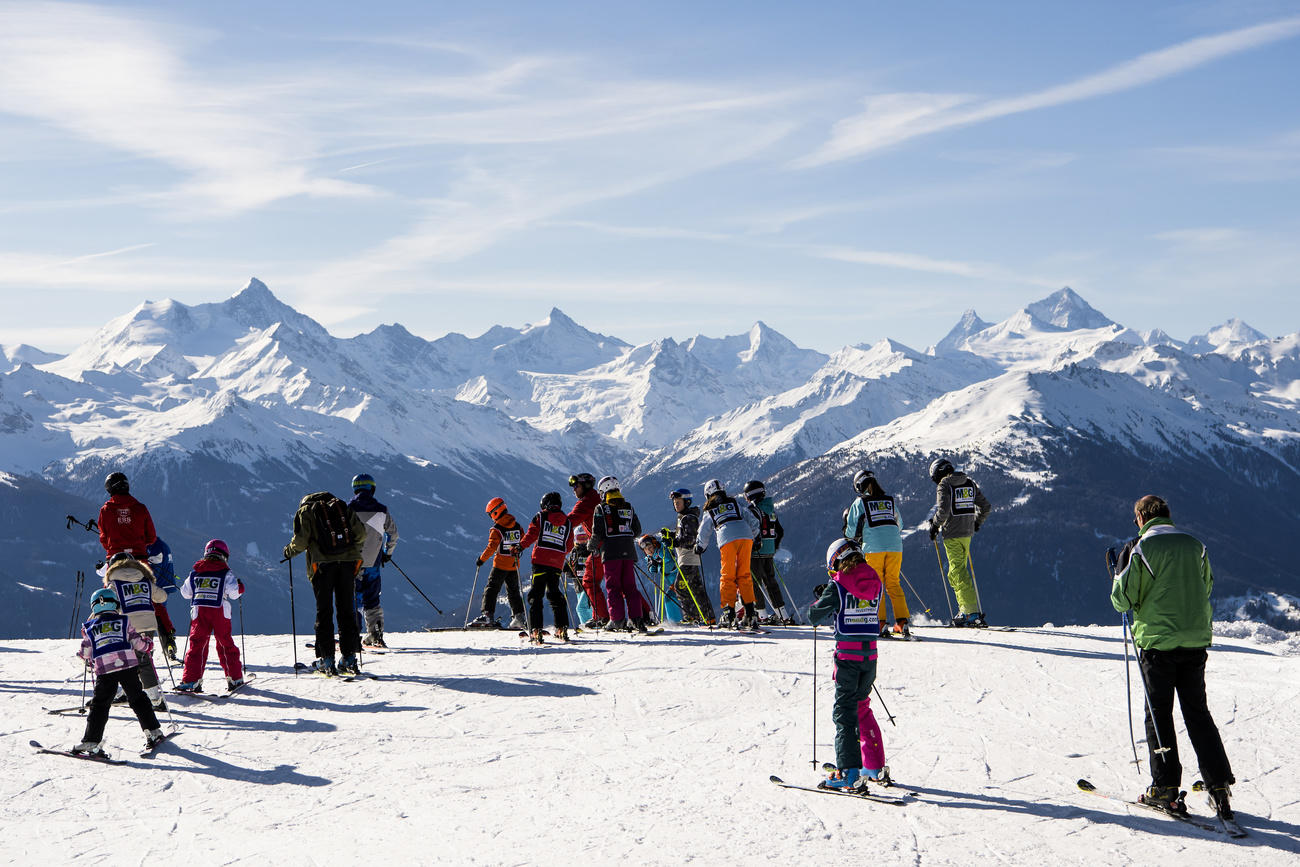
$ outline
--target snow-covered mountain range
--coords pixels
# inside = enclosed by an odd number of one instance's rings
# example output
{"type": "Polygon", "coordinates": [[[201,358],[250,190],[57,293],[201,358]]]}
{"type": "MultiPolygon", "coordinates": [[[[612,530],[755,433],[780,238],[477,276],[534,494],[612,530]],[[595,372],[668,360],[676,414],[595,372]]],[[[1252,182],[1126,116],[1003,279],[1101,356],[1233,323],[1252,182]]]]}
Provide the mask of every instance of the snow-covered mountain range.
{"type": "MultiPolygon", "coordinates": [[[[93,539],[64,530],[64,510],[89,517],[100,500],[104,473],[124,468],[183,563],[206,538],[223,535],[242,556],[244,571],[267,578],[274,602],[252,620],[281,630],[287,586],[276,558],[298,498],[320,488],[345,494],[352,473],[372,471],[403,532],[398,562],[461,612],[472,572],[467,564],[486,538],[483,502],[502,494],[525,520],[545,490],[562,490],[570,472],[614,473],[624,479],[647,526],[670,523],[666,490],[717,476],[732,484],[763,477],[777,496],[794,559],[787,579],[801,597],[852,493],[848,478],[869,465],[900,500],[909,529],[922,521],[934,495],[924,467],[939,452],[969,469],[999,508],[975,548],[985,606],[996,619],[1076,622],[1108,616],[1095,582],[1102,548],[1124,537],[1131,500],[1152,490],[1170,497],[1177,518],[1212,544],[1217,574],[1235,593],[1300,591],[1285,541],[1300,525],[1291,494],[1300,468],[1300,332],[1272,339],[1235,320],[1183,341],[1113,323],[1067,287],[994,324],[967,310],[949,334],[922,352],[888,339],[825,354],[800,348],[761,321],[746,334],[632,345],[585,329],[556,308],[543,323],[425,340],[394,324],[345,340],[279,301],[262,282],[256,280],[220,303],[147,302],[107,325],[66,357],[25,346],[3,348],[0,404],[0,533],[30,553],[2,567],[0,633],[55,635],[71,574],[94,557],[93,539]]],[[[935,614],[942,591],[925,534],[909,534],[905,568],[935,614]]],[[[391,584],[390,616],[398,625],[428,622],[432,611],[413,593],[391,584]]]]}

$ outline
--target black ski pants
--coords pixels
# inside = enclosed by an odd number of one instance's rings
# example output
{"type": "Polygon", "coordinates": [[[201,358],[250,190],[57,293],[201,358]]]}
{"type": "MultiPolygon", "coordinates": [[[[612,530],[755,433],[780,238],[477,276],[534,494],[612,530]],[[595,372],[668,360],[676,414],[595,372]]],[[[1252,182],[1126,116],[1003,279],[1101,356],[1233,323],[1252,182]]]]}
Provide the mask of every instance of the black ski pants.
{"type": "Polygon", "coordinates": [[[1177,648],[1169,650],[1146,650],[1141,652],[1140,667],[1150,698],[1145,723],[1153,785],[1164,787],[1180,787],[1182,783],[1182,766],[1180,762],[1173,717],[1173,704],[1176,693],[1191,744],[1197,757],[1202,778],[1209,788],[1235,782],[1219,733],[1207,705],[1204,675],[1208,655],[1206,648],[1177,648]],[[1156,752],[1162,745],[1168,752],[1156,752]]]}
{"type": "Polygon", "coordinates": [[[531,576],[531,584],[528,592],[529,614],[529,630],[541,629],[543,625],[543,595],[550,604],[556,628],[568,628],[569,624],[567,597],[563,593],[561,572],[559,568],[535,564],[531,576]]]}
{"type": "Polygon", "coordinates": [[[89,710],[83,741],[98,743],[102,741],[111,706],[120,685],[128,700],[129,705],[136,715],[143,730],[147,732],[160,727],[151,703],[141,684],[137,666],[99,675],[96,680],[89,710]]]}
{"type": "Polygon", "coordinates": [[[683,612],[702,619],[707,623],[716,622],[713,606],[698,565],[678,564],[681,575],[678,585],[678,594],[683,602],[683,612]]]}
{"type": "Polygon", "coordinates": [[[760,589],[767,602],[766,607],[773,612],[784,605],[784,600],[776,577],[773,556],[753,556],[751,560],[751,573],[754,585],[760,589]]]}
{"type": "Polygon", "coordinates": [[[520,581],[518,571],[498,568],[494,567],[489,575],[482,600],[482,612],[492,621],[495,617],[495,613],[499,591],[504,583],[512,614],[523,619],[525,612],[523,600],[520,589],[520,581]]]}
{"type": "Polygon", "coordinates": [[[355,578],[360,561],[316,562],[311,582],[316,604],[315,633],[315,649],[317,657],[333,661],[335,649],[334,619],[337,610],[339,646],[339,655],[346,656],[359,654],[361,648],[359,631],[355,614],[355,578]]]}

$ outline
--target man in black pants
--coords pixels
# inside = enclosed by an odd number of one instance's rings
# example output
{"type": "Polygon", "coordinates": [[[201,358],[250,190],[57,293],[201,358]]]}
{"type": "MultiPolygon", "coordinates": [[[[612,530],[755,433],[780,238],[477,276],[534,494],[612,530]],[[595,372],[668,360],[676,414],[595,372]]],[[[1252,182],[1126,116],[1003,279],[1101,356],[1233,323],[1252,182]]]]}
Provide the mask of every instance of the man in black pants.
{"type": "Polygon", "coordinates": [[[355,579],[362,561],[365,527],[354,512],[330,492],[317,492],[303,498],[293,519],[293,537],[282,551],[286,560],[305,550],[307,557],[308,573],[316,603],[314,671],[334,676],[341,669],[346,673],[359,673],[360,634],[355,613],[355,579]],[[337,668],[334,659],[334,630],[335,610],[337,614],[340,658],[337,668]]]}
{"type": "Polygon", "coordinates": [[[1166,502],[1151,494],[1138,499],[1133,514],[1140,535],[1126,545],[1120,555],[1110,598],[1117,612],[1133,611],[1133,638],[1140,651],[1140,669],[1150,698],[1145,720],[1153,784],[1138,800],[1170,811],[1186,812],[1180,793],[1182,771],[1174,729],[1173,706],[1175,693],[1213,806],[1220,817],[1232,820],[1229,785],[1235,782],[1218,730],[1208,709],[1204,676],[1211,634],[1212,611],[1209,601],[1213,578],[1205,546],[1195,538],[1175,528],[1166,502]]]}

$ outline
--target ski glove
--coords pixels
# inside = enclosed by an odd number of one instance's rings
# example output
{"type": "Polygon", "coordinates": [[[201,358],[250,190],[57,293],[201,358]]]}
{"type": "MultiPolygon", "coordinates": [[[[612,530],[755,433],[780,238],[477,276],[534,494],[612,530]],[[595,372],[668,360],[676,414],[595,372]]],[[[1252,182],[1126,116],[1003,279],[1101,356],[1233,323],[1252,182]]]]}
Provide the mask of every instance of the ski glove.
{"type": "Polygon", "coordinates": [[[931,541],[935,541],[937,537],[939,530],[938,525],[932,522],[929,526],[929,536],[931,541]]]}
{"type": "MultiPolygon", "coordinates": [[[[240,595],[243,595],[245,591],[245,587],[241,579],[237,579],[237,588],[240,595]]],[[[168,642],[174,646],[174,641],[168,642]]]]}
{"type": "Polygon", "coordinates": [[[825,582],[814,587],[815,596],[819,599],[825,590],[828,585],[825,582]]]}
{"type": "Polygon", "coordinates": [[[705,554],[706,548],[699,544],[695,544],[694,551],[697,556],[705,554]]]}
{"type": "Polygon", "coordinates": [[[392,558],[390,554],[386,552],[381,552],[379,561],[381,566],[390,562],[391,562],[392,558]]]}
{"type": "Polygon", "coordinates": [[[481,568],[483,561],[484,560],[476,558],[475,562],[476,566],[476,569],[481,568]]]}
{"type": "Polygon", "coordinates": [[[291,559],[295,555],[292,549],[288,544],[283,548],[282,552],[284,559],[287,560],[291,559]]]}

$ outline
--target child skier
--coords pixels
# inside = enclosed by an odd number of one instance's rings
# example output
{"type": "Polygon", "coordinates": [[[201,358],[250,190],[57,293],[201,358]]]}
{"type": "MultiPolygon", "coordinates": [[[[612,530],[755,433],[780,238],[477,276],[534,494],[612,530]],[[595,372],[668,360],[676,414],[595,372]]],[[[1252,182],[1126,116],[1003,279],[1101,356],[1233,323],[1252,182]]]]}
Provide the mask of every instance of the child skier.
{"type": "Polygon", "coordinates": [[[203,675],[207,659],[210,637],[215,636],[219,661],[227,680],[227,689],[232,690],[244,684],[244,678],[239,650],[232,637],[230,600],[238,599],[244,594],[244,586],[228,567],[229,548],[220,538],[207,542],[202,559],[196,562],[180,588],[181,596],[192,601],[190,614],[191,624],[181,682],[177,687],[178,692],[201,692],[203,675]]]}
{"type": "Polygon", "coordinates": [[[835,744],[837,769],[823,785],[832,788],[849,788],[857,786],[860,778],[879,780],[887,778],[881,730],[870,708],[870,693],[877,673],[878,605],[883,588],[879,576],[864,560],[859,545],[851,540],[840,538],[830,544],[825,562],[832,581],[817,588],[818,598],[810,608],[810,620],[815,626],[834,617],[836,645],[834,653],[836,685],[832,716],[836,729],[835,744]]]}
{"type": "MultiPolygon", "coordinates": [[[[115,592],[119,601],[119,612],[127,616],[136,632],[150,638],[159,632],[155,604],[165,602],[166,593],[154,580],[153,574],[146,562],[135,559],[129,552],[119,552],[110,558],[102,574],[104,587],[115,592]]],[[[138,678],[155,710],[167,710],[152,654],[153,643],[150,639],[148,650],[138,659],[138,678]]]]}
{"type": "Polygon", "coordinates": [[[495,613],[498,593],[504,583],[508,600],[513,615],[510,628],[525,629],[525,616],[518,571],[523,531],[516,520],[508,511],[505,501],[498,496],[488,502],[485,511],[493,522],[487,546],[476,560],[476,568],[480,567],[489,557],[493,557],[493,567],[484,590],[481,606],[481,614],[470,626],[480,628],[492,627],[496,624],[495,613]]]}
{"type": "Polygon", "coordinates": [[[597,491],[602,500],[593,514],[591,546],[599,553],[604,572],[605,585],[611,622],[609,628],[614,630],[648,632],[641,596],[636,584],[635,572],[636,552],[635,540],[641,535],[641,523],[632,506],[622,495],[616,477],[606,476],[598,482],[597,491]]]}
{"type": "Polygon", "coordinates": [[[699,527],[695,552],[700,555],[707,549],[709,534],[713,533],[719,546],[721,566],[720,583],[720,601],[723,609],[721,624],[727,627],[736,626],[735,606],[738,595],[744,607],[744,616],[740,625],[750,628],[756,628],[757,618],[750,566],[753,543],[760,530],[760,520],[748,503],[740,504],[735,498],[728,496],[721,482],[713,478],[704,485],[706,501],[699,527]]]}
{"type": "MultiPolygon", "coordinates": [[[[843,535],[859,543],[863,551],[864,558],[881,577],[894,614],[892,633],[887,619],[881,618],[881,635],[885,637],[910,637],[910,614],[900,580],[902,554],[901,523],[894,497],[887,495],[871,470],[861,470],[854,476],[853,487],[858,495],[845,513],[843,535]]],[[[885,609],[885,595],[882,595],[879,614],[883,616],[885,609]]]]}
{"type": "Polygon", "coordinates": [[[361,473],[352,478],[354,496],[348,505],[367,529],[362,552],[362,564],[356,580],[356,590],[359,630],[364,626],[365,637],[361,640],[364,647],[387,648],[383,635],[384,615],[381,603],[381,565],[390,561],[398,539],[397,526],[386,505],[375,499],[376,483],[371,474],[361,473]]]}
{"type": "MultiPolygon", "coordinates": [[[[156,537],[153,543],[147,547],[148,556],[147,560],[153,573],[155,582],[165,591],[168,597],[178,592],[179,588],[175,580],[173,558],[170,548],[164,540],[156,537]]],[[[164,651],[169,660],[178,662],[175,638],[176,629],[170,618],[165,602],[155,604],[155,614],[157,618],[164,651]]]]}
{"type": "Polygon", "coordinates": [[[644,555],[646,568],[652,582],[657,586],[662,604],[661,619],[680,623],[685,620],[683,609],[673,591],[678,577],[676,564],[671,553],[653,534],[643,534],[638,541],[638,546],[644,555]]]}
{"type": "Polygon", "coordinates": [[[580,623],[586,628],[597,628],[603,625],[597,614],[592,602],[593,598],[604,599],[586,585],[587,564],[591,553],[588,546],[591,535],[585,526],[578,524],[573,530],[574,546],[566,558],[565,570],[573,579],[577,599],[576,612],[580,623]]]}
{"type": "Polygon", "coordinates": [[[112,702],[120,686],[146,735],[146,749],[151,749],[165,738],[149,700],[142,687],[139,676],[139,655],[151,652],[152,640],[134,630],[128,617],[121,613],[119,600],[114,590],[105,588],[96,591],[91,598],[91,616],[82,626],[83,639],[78,654],[95,673],[95,684],[83,738],[71,751],[100,758],[109,758],[100,745],[112,702]]]}
{"type": "Polygon", "coordinates": [[[573,522],[562,510],[561,494],[553,491],[544,495],[540,502],[540,511],[533,517],[521,543],[521,550],[537,543],[532,555],[531,582],[528,595],[530,639],[535,643],[542,643],[543,594],[551,606],[556,640],[568,642],[568,603],[561,587],[561,569],[574,545],[573,522]]]}

